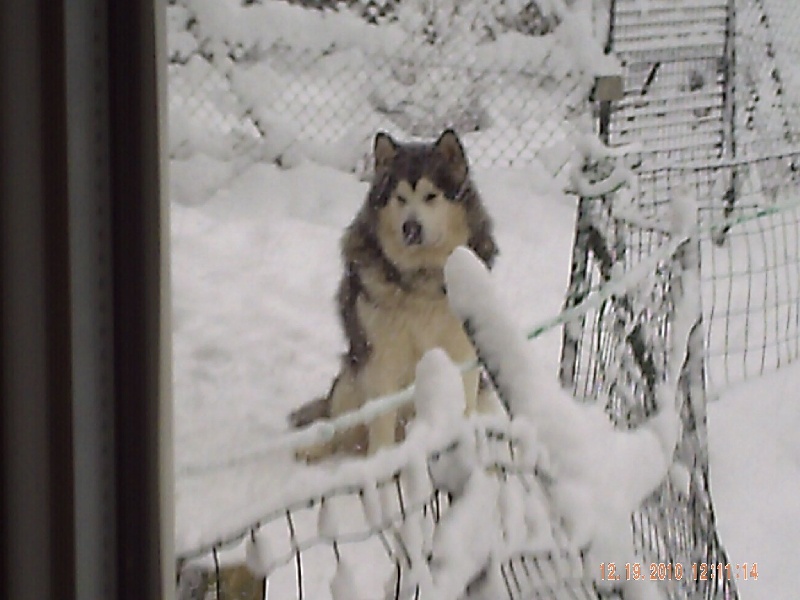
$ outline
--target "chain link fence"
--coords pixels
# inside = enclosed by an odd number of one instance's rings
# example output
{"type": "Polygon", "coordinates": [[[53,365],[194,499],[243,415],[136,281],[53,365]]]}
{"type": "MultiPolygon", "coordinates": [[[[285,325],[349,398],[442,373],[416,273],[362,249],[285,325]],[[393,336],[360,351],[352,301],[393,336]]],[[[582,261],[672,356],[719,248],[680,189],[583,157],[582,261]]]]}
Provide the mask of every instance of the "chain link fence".
{"type": "Polygon", "coordinates": [[[797,197],[800,83],[791,66],[800,58],[795,32],[800,23],[800,7],[776,0],[710,0],[683,3],[651,2],[645,12],[632,0],[616,0],[612,17],[611,46],[624,64],[625,96],[608,107],[608,117],[601,125],[601,135],[610,145],[636,144],[637,202],[645,211],[668,201],[670,194],[695,191],[700,199],[699,222],[718,228],[702,247],[703,297],[706,334],[707,376],[716,394],[731,384],[772,371],[796,359],[800,335],[795,319],[800,298],[797,287],[800,253],[796,247],[799,213],[792,208],[754,220],[748,218],[762,210],[793,203],[797,197]],[[683,178],[667,179],[670,167],[683,166],[683,178]]]}
{"type": "MultiPolygon", "coordinates": [[[[682,243],[674,253],[664,255],[674,235],[676,196],[658,205],[628,203],[622,189],[580,198],[570,281],[565,303],[565,312],[587,303],[593,308],[564,325],[560,375],[561,384],[583,403],[603,405],[617,428],[636,430],[657,412],[659,387],[669,369],[670,355],[685,342],[677,337],[681,317],[676,317],[676,306],[685,295],[699,302],[700,288],[681,274],[693,272],[699,281],[701,237],[693,237],[682,243]],[[590,303],[591,295],[631,276],[632,284],[619,293],[606,295],[600,302],[590,303]]],[[[681,417],[681,432],[669,476],[632,516],[633,530],[638,552],[648,564],[712,564],[729,562],[717,534],[710,488],[706,421],[705,354],[702,319],[691,328],[677,391],[681,417]]],[[[670,599],[704,598],[726,600],[737,598],[735,582],[725,578],[715,579],[672,579],[665,588],[670,599]]],[[[591,161],[587,166],[589,177],[601,181],[619,167],[608,161],[591,161]]],[[[679,167],[664,175],[669,181],[681,181],[686,174],[679,167]]]]}
{"type": "Polygon", "coordinates": [[[734,222],[725,230],[729,239],[705,250],[705,302],[707,306],[709,377],[717,388],[769,372],[797,360],[800,343],[798,316],[800,309],[800,212],[797,208],[800,161],[800,81],[796,67],[800,54],[796,32],[800,24],[800,6],[775,0],[730,0],[730,16],[733,45],[728,90],[732,100],[729,162],[721,165],[710,164],[696,170],[694,179],[708,192],[705,220],[719,218],[720,213],[734,222]],[[766,212],[761,219],[750,218],[766,212]]]}
{"type": "Polygon", "coordinates": [[[228,164],[217,168],[221,180],[254,161],[271,161],[290,167],[303,157],[349,171],[364,171],[373,133],[381,128],[402,138],[429,137],[450,126],[461,133],[473,162],[485,166],[522,166],[541,161],[552,174],[560,171],[573,151],[572,136],[590,110],[588,99],[598,70],[603,66],[601,47],[593,41],[592,3],[581,0],[569,3],[510,0],[444,0],[366,0],[306,2],[176,0],[169,5],[169,61],[170,155],[177,162],[199,152],[228,164]]]}

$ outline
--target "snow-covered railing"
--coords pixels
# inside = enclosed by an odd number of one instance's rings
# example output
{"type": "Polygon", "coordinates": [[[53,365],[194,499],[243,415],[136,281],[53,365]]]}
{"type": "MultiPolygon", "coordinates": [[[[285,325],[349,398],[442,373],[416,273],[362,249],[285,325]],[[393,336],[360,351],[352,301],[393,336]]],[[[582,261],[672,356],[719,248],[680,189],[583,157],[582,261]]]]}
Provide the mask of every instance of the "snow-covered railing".
{"type": "Polygon", "coordinates": [[[572,543],[552,510],[550,461],[537,438],[535,429],[524,417],[486,416],[465,420],[461,374],[442,351],[433,350],[424,357],[417,369],[416,417],[404,442],[372,457],[350,460],[335,466],[303,468],[281,492],[270,496],[263,518],[223,537],[180,541],[195,544],[194,550],[183,557],[179,598],[203,598],[210,585],[220,598],[262,597],[266,588],[269,598],[327,598],[349,600],[380,598],[525,598],[533,592],[555,597],[593,598],[591,579],[581,549],[572,543]],[[239,565],[245,565],[252,576],[245,577],[239,565]],[[262,587],[253,585],[253,579],[263,579],[262,587]]]}

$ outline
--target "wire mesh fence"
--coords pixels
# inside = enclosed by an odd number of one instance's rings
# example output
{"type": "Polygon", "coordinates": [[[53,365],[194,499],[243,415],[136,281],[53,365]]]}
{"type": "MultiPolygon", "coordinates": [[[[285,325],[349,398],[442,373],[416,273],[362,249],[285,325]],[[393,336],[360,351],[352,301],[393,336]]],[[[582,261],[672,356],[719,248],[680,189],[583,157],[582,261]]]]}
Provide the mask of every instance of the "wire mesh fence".
{"type": "Polygon", "coordinates": [[[654,2],[646,12],[628,0],[616,0],[612,10],[611,45],[624,63],[625,96],[609,106],[607,121],[601,124],[601,136],[611,145],[636,143],[639,151],[637,204],[642,208],[668,201],[669,194],[694,189],[701,200],[700,223],[722,223],[702,247],[704,317],[707,330],[707,376],[717,393],[730,384],[768,372],[795,360],[799,332],[793,320],[800,298],[794,287],[799,256],[795,245],[798,214],[791,209],[766,218],[725,225],[725,220],[753,214],[764,208],[792,202],[797,180],[797,141],[800,89],[791,65],[800,56],[793,32],[800,19],[798,7],[771,0],[703,0],[681,3],[654,2]]]}
{"type": "Polygon", "coordinates": [[[425,575],[452,570],[463,580],[460,587],[466,595],[491,589],[507,598],[595,598],[591,578],[584,565],[582,552],[570,545],[561,525],[552,519],[547,503],[546,480],[508,428],[496,423],[482,426],[423,457],[399,450],[395,465],[387,465],[376,478],[361,464],[359,481],[336,485],[292,502],[223,539],[195,549],[185,557],[179,581],[179,600],[206,598],[328,598],[354,600],[361,598],[435,598],[425,591],[425,575]],[[457,528],[456,537],[474,548],[455,547],[455,557],[440,551],[437,531],[443,527],[457,528]],[[517,538],[517,543],[509,541],[507,556],[490,555],[496,536],[517,538]],[[497,519],[497,504],[516,506],[497,519]],[[490,482],[486,487],[474,485],[476,473],[490,482]],[[460,511],[461,515],[449,525],[446,521],[460,511]],[[473,510],[478,508],[483,518],[476,519],[473,510]],[[465,564],[454,569],[454,560],[465,564]]]}
{"type": "Polygon", "coordinates": [[[430,136],[449,126],[459,130],[476,165],[523,166],[539,160],[554,174],[565,165],[572,150],[571,138],[581,118],[590,113],[589,96],[602,52],[593,46],[591,11],[571,11],[559,3],[498,0],[487,3],[479,0],[434,2],[429,0],[325,2],[286,2],[279,0],[256,2],[176,0],[169,5],[169,96],[172,158],[180,160],[197,151],[241,166],[260,159],[290,166],[302,157],[347,170],[364,170],[371,137],[378,128],[403,137],[430,136]]]}
{"type": "MultiPolygon", "coordinates": [[[[602,403],[618,427],[637,428],[656,411],[657,388],[667,368],[671,348],[675,348],[675,300],[683,294],[700,294],[698,287],[675,276],[688,269],[700,273],[700,239],[692,238],[643,277],[647,284],[634,286],[623,294],[612,295],[580,319],[565,324],[560,379],[580,399],[589,403],[602,403]]],[[[634,537],[645,562],[670,564],[727,563],[726,555],[717,536],[709,480],[706,421],[705,354],[703,324],[699,321],[691,332],[678,390],[683,425],[670,476],[633,516],[634,537]]],[[[675,197],[653,205],[634,201],[635,213],[619,211],[626,199],[617,192],[581,199],[577,221],[571,278],[566,303],[567,310],[585,301],[591,292],[637,269],[669,241],[675,197]]],[[[667,591],[670,598],[737,598],[735,583],[724,578],[704,581],[692,578],[671,581],[667,591]]],[[[593,163],[597,175],[609,174],[609,163],[593,163]]],[[[686,173],[677,168],[670,176],[680,181],[686,173]]]]}
{"type": "Polygon", "coordinates": [[[774,173],[778,164],[792,173],[791,164],[799,159],[797,153],[789,152],[784,156],[773,154],[763,157],[662,168],[638,173],[638,206],[657,215],[672,194],[695,193],[700,200],[698,223],[705,231],[701,246],[702,268],[702,291],[705,325],[706,376],[713,392],[718,393],[729,385],[768,373],[797,359],[800,348],[800,329],[798,322],[800,307],[800,237],[800,197],[797,192],[798,176],[793,174],[782,181],[764,182],[760,177],[765,172],[774,173]]]}

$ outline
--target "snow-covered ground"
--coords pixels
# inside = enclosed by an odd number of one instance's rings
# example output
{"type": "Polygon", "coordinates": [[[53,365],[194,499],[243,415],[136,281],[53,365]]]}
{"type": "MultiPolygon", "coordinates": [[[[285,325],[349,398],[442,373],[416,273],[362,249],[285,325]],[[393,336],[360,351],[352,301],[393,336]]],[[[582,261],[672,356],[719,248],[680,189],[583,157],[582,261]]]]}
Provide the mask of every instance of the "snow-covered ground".
{"type": "MultiPolygon", "coordinates": [[[[309,163],[287,170],[260,163],[245,169],[208,197],[204,183],[228,172],[225,164],[197,155],[183,161],[172,161],[172,263],[173,271],[177,534],[178,551],[185,550],[196,541],[227,531],[262,515],[277,491],[289,485],[300,469],[286,452],[265,451],[267,443],[285,429],[285,415],[294,407],[326,391],[344,343],[338,327],[333,299],[340,271],[337,240],[362,201],[368,186],[352,175],[309,163]]],[[[792,598],[792,545],[800,536],[800,445],[795,434],[800,426],[800,405],[791,392],[800,382],[800,365],[726,392],[709,408],[711,483],[722,540],[733,563],[758,563],[758,581],[740,582],[744,599],[792,598]]],[[[575,203],[543,169],[531,168],[522,170],[478,169],[474,176],[495,223],[501,254],[494,273],[502,294],[518,322],[534,324],[559,312],[566,286],[574,222],[575,203]]],[[[556,374],[560,332],[555,329],[535,341],[547,372],[556,374]]]]}
{"type": "MultiPolygon", "coordinates": [[[[221,532],[226,518],[240,524],[239,505],[258,510],[258,497],[293,469],[287,455],[242,463],[242,455],[258,453],[275,434],[285,430],[285,416],[294,407],[326,391],[338,367],[338,356],[344,349],[333,298],[341,271],[337,241],[366,195],[367,185],[352,175],[309,164],[285,171],[271,165],[254,165],[201,205],[188,191],[214,171],[208,159],[196,158],[173,166],[171,211],[174,324],[174,365],[178,491],[178,539],[192,538],[192,531],[209,527],[221,532]]],[[[559,311],[566,285],[575,205],[543,170],[479,170],[475,176],[490,213],[494,216],[501,252],[495,271],[517,321],[532,324],[559,311]]],[[[547,348],[548,372],[556,373],[559,331],[553,330],[539,341],[547,348]]]]}
{"type": "Polygon", "coordinates": [[[738,581],[743,600],[791,599],[797,597],[795,576],[796,544],[800,537],[800,439],[797,434],[800,429],[800,403],[796,394],[800,381],[800,364],[794,364],[768,376],[742,384],[730,390],[709,406],[709,446],[711,469],[711,490],[715,505],[720,535],[732,563],[758,563],[758,580],[738,581]]]}

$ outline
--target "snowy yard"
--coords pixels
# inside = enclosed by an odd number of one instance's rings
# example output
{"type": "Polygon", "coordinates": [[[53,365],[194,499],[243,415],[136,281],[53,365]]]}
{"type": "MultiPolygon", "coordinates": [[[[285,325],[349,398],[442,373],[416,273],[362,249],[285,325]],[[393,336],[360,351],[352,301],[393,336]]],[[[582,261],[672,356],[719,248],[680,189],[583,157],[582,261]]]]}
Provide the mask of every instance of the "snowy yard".
{"type": "MultiPolygon", "coordinates": [[[[212,523],[219,530],[220,519],[240,520],[235,510],[208,510],[219,501],[238,503],[259,513],[257,498],[294,468],[287,456],[245,464],[246,476],[237,469],[217,469],[204,475],[207,465],[223,465],[262,448],[271,436],[286,429],[285,417],[292,408],[326,391],[338,367],[338,356],[344,349],[333,298],[341,271],[337,240],[363,200],[368,186],[351,175],[308,164],[287,172],[270,165],[255,165],[201,207],[183,204],[180,177],[173,177],[172,241],[176,410],[176,458],[178,477],[178,537],[212,523]],[[267,476],[258,483],[251,475],[267,471],[267,476]],[[254,495],[234,483],[244,481],[254,495]]],[[[560,311],[566,286],[575,206],[542,171],[478,171],[477,182],[495,222],[501,251],[495,275],[519,322],[533,324],[560,311]]],[[[556,373],[560,332],[555,330],[542,338],[547,371],[556,373]]],[[[188,164],[184,172],[190,184],[203,176],[203,163],[193,175],[188,164]]]]}
{"type": "MultiPolygon", "coordinates": [[[[264,451],[271,438],[285,430],[285,415],[294,407],[326,390],[343,346],[332,299],[340,272],[337,241],[366,193],[366,184],[347,174],[308,163],[286,171],[271,165],[253,165],[202,204],[191,190],[219,166],[198,157],[173,165],[171,214],[174,318],[174,361],[177,485],[177,538],[179,551],[210,535],[221,533],[261,516],[278,490],[290,486],[300,469],[286,452],[264,451]]],[[[740,582],[744,599],[791,598],[792,545],[799,537],[800,447],[795,433],[800,425],[800,404],[793,401],[792,389],[800,385],[800,367],[796,366],[729,391],[709,407],[712,490],[723,542],[732,562],[758,563],[759,581],[740,582]]],[[[543,170],[477,169],[476,178],[488,209],[495,219],[501,252],[494,275],[518,322],[534,324],[559,312],[563,300],[573,235],[575,204],[543,170]]],[[[544,370],[555,378],[561,332],[555,329],[536,341],[544,370]]]]}
{"type": "Polygon", "coordinates": [[[789,599],[796,597],[795,566],[796,544],[800,537],[800,444],[797,433],[800,428],[800,405],[796,391],[800,385],[800,363],[763,378],[738,385],[709,406],[709,421],[711,484],[720,535],[732,562],[758,563],[758,580],[738,581],[741,597],[745,600],[789,599]]]}
{"type": "MultiPolygon", "coordinates": [[[[408,64],[432,59],[407,42],[419,34],[418,14],[409,8],[397,22],[374,27],[352,14],[322,14],[279,3],[254,3],[246,14],[238,1],[182,0],[170,5],[170,170],[176,481],[176,543],[179,554],[256,521],[288,497],[331,475],[332,466],[308,467],[295,462],[289,450],[273,448],[284,432],[289,411],[327,391],[344,347],[333,300],[341,272],[338,240],[364,199],[368,185],[346,170],[363,166],[368,140],[376,129],[388,129],[403,138],[418,125],[429,128],[444,118],[462,122],[463,139],[474,166],[473,175],[494,224],[500,252],[492,277],[515,321],[531,327],[558,314],[564,304],[575,225],[576,199],[563,193],[566,178],[553,179],[572,151],[574,131],[585,126],[588,72],[611,68],[588,40],[591,1],[566,2],[580,15],[552,35],[530,36],[500,28],[482,41],[445,34],[451,23],[438,23],[448,60],[420,73],[412,86],[404,81],[408,64]],[[226,51],[256,48],[257,60],[232,66],[226,51]],[[199,51],[204,35],[216,42],[199,51]],[[358,127],[351,126],[353,113],[363,117],[358,127]],[[368,61],[384,54],[392,60],[368,61]]],[[[715,390],[708,411],[710,483],[721,542],[732,564],[758,564],[758,580],[736,581],[743,600],[794,599],[794,545],[800,538],[800,407],[795,391],[800,385],[800,362],[761,378],[748,378],[762,366],[757,350],[741,363],[726,360],[729,347],[751,346],[766,333],[784,334],[786,347],[793,346],[795,330],[779,331],[795,314],[794,303],[773,301],[780,291],[796,295],[800,283],[750,263],[752,255],[784,255],[784,267],[796,261],[797,241],[784,237],[776,246],[751,248],[747,235],[731,235],[726,248],[703,243],[703,264],[743,277],[704,288],[704,302],[721,307],[709,324],[711,382],[747,381],[715,390]],[[751,321],[751,293],[773,312],[751,321]]],[[[724,3],[711,0],[684,0],[682,7],[654,0],[619,2],[624,18],[648,18],[648,11],[678,11],[677,24],[696,10],[724,17],[724,3]]],[[[532,342],[542,371],[556,380],[562,331],[556,327],[532,342]]],[[[716,144],[718,121],[689,111],[672,134],[680,145],[702,132],[716,144]]],[[[469,34],[499,25],[494,8],[517,18],[518,3],[463,2],[476,10],[469,34]]],[[[307,574],[314,599],[325,598],[332,568],[312,554],[309,559],[320,571],[307,574]]],[[[778,25],[780,60],[790,56],[791,16],[800,11],[788,10],[778,25]]],[[[658,129],[666,124],[661,113],[628,116],[636,142],[644,125],[658,129]]],[[[677,82],[684,66],[658,74],[664,97],[685,94],[677,82]]],[[[282,599],[293,585],[291,572],[270,581],[271,598],[282,599]]],[[[797,69],[776,59],[789,91],[797,93],[797,69]]],[[[677,26],[659,27],[654,43],[670,48],[677,26]]],[[[760,113],[755,99],[753,113],[768,125],[785,125],[775,109],[760,113]]],[[[756,84],[768,101],[771,76],[756,84]]],[[[721,180],[708,187],[720,198],[727,182],[721,180]]],[[[630,22],[618,35],[639,35],[630,22]]],[[[767,0],[773,12],[790,3],[767,0]]],[[[642,77],[657,73],[645,59],[642,77]]],[[[721,48],[724,29],[713,30],[721,48]]],[[[764,201],[757,189],[750,199],[764,201]]]]}

